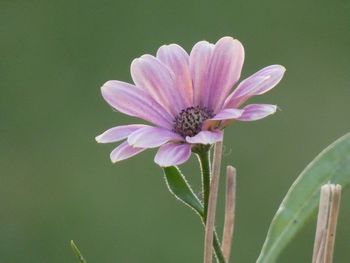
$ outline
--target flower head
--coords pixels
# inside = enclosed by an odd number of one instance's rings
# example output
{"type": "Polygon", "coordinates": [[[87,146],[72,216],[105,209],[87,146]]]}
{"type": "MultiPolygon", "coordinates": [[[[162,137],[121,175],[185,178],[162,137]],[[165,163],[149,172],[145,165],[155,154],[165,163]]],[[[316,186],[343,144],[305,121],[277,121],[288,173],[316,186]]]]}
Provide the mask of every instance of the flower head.
{"type": "Polygon", "coordinates": [[[239,41],[230,37],[223,37],[214,44],[205,41],[201,41],[194,45],[189,55],[180,45],[173,44],[161,46],[158,50],[156,56],[144,55],[134,60],[131,65],[131,74],[134,85],[114,80],[106,82],[101,89],[103,98],[115,109],[127,115],[143,119],[151,125],[137,124],[117,126],[108,130],[96,137],[97,142],[102,143],[123,142],[111,152],[111,160],[115,162],[123,160],[135,155],[149,148],[160,147],[155,157],[155,162],[161,166],[179,165],[187,161],[191,154],[191,148],[195,145],[202,144],[207,145],[223,140],[223,130],[232,120],[245,121],[251,121],[258,120],[275,113],[277,106],[268,104],[251,104],[241,107],[250,97],[263,94],[273,88],[282,78],[285,71],[285,67],[278,65],[273,65],[266,67],[244,80],[230,93],[231,89],[239,80],[244,60],[244,48],[239,41]]]}

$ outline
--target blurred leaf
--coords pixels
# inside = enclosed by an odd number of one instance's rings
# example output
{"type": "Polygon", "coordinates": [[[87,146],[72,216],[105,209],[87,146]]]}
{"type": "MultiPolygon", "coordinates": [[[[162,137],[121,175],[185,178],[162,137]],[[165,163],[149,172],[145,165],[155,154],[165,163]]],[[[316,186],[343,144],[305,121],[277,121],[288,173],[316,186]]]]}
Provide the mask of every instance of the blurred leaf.
{"type": "Polygon", "coordinates": [[[194,193],[187,181],[178,168],[174,166],[169,167],[165,167],[164,170],[166,182],[170,192],[179,200],[186,204],[196,212],[202,217],[204,212],[202,203],[194,193]]]}
{"type": "Polygon", "coordinates": [[[292,185],[280,206],[272,221],[265,241],[260,255],[256,263],[274,263],[281,252],[303,226],[310,217],[316,210],[318,206],[320,190],[321,186],[328,182],[340,184],[345,188],[350,182],[350,132],[323,150],[303,171],[292,185]]]}
{"type": "Polygon", "coordinates": [[[71,240],[71,247],[74,253],[79,261],[79,263],[87,263],[87,262],[84,258],[77,246],[75,244],[73,240],[71,240]]]}

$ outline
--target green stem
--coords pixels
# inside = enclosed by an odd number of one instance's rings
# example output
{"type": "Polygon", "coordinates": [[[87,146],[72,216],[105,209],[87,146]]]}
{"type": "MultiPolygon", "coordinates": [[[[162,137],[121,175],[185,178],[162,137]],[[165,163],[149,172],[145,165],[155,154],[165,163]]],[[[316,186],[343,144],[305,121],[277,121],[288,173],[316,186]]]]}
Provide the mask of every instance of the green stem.
{"type": "Polygon", "coordinates": [[[206,222],[208,208],[208,204],[210,187],[210,160],[210,151],[208,150],[202,150],[204,151],[199,151],[197,154],[199,161],[201,169],[202,189],[203,194],[204,212],[204,222],[206,222]]]}
{"type": "Polygon", "coordinates": [[[225,259],[223,255],[220,242],[217,234],[215,230],[214,233],[213,245],[216,258],[219,263],[225,263],[225,259]]]}

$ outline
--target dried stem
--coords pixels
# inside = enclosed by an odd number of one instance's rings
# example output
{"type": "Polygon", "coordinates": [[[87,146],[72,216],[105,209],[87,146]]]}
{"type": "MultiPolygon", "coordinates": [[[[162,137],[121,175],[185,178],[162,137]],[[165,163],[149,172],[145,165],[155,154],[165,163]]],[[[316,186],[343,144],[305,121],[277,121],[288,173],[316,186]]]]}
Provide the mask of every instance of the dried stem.
{"type": "Polygon", "coordinates": [[[214,228],[216,208],[218,188],[221,163],[222,153],[222,141],[215,144],[213,162],[212,173],[212,177],[210,185],[210,189],[208,207],[208,212],[207,216],[205,233],[204,254],[204,263],[212,263],[212,256],[213,252],[212,250],[213,238],[214,234],[213,232],[214,228]]]}
{"type": "Polygon", "coordinates": [[[327,185],[323,185],[321,188],[321,192],[319,204],[319,208],[318,215],[316,231],[314,246],[312,263],[318,263],[322,262],[323,258],[323,254],[325,242],[324,241],[325,235],[327,228],[327,224],[329,212],[331,193],[330,187],[327,183],[327,185]]]}
{"type": "Polygon", "coordinates": [[[333,259],[333,255],[335,238],[337,221],[338,216],[339,212],[341,191],[341,185],[327,184],[321,187],[321,193],[319,207],[315,240],[314,245],[313,256],[312,263],[331,263],[333,259]]]}
{"type": "Polygon", "coordinates": [[[226,173],[227,178],[226,179],[226,195],[225,216],[223,234],[222,245],[222,249],[226,262],[229,262],[230,257],[232,240],[234,229],[235,212],[236,194],[236,169],[231,166],[227,166],[226,173]]]}
{"type": "Polygon", "coordinates": [[[333,257],[335,240],[337,223],[340,205],[341,193],[341,186],[339,185],[332,185],[332,200],[330,210],[327,235],[325,246],[325,263],[330,263],[333,261],[333,257]]]}

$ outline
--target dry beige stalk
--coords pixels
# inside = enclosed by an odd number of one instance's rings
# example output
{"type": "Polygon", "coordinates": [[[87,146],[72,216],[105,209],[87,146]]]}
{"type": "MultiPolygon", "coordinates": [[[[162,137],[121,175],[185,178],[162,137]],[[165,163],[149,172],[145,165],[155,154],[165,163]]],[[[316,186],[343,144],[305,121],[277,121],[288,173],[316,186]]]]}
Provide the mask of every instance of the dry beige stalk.
{"type": "Polygon", "coordinates": [[[212,249],[214,234],[214,229],[216,209],[219,180],[219,179],[222,155],[222,141],[215,143],[212,171],[212,177],[210,185],[210,189],[208,205],[208,210],[206,224],[205,232],[204,253],[204,263],[212,263],[213,247],[212,249]]]}
{"type": "Polygon", "coordinates": [[[336,230],[339,212],[341,195],[341,186],[339,185],[333,185],[332,190],[332,200],[330,210],[327,235],[325,247],[325,263],[331,263],[333,260],[334,246],[335,242],[336,230]]]}
{"type": "Polygon", "coordinates": [[[227,166],[226,173],[227,178],[226,179],[226,195],[225,214],[224,227],[223,232],[222,245],[222,249],[225,260],[229,262],[231,252],[232,240],[234,229],[235,212],[236,194],[236,169],[231,166],[227,166]]]}
{"type": "Polygon", "coordinates": [[[332,263],[333,259],[334,248],[336,229],[338,216],[339,212],[341,193],[341,185],[327,184],[321,187],[321,192],[318,215],[316,232],[314,246],[312,263],[332,263]]]}

